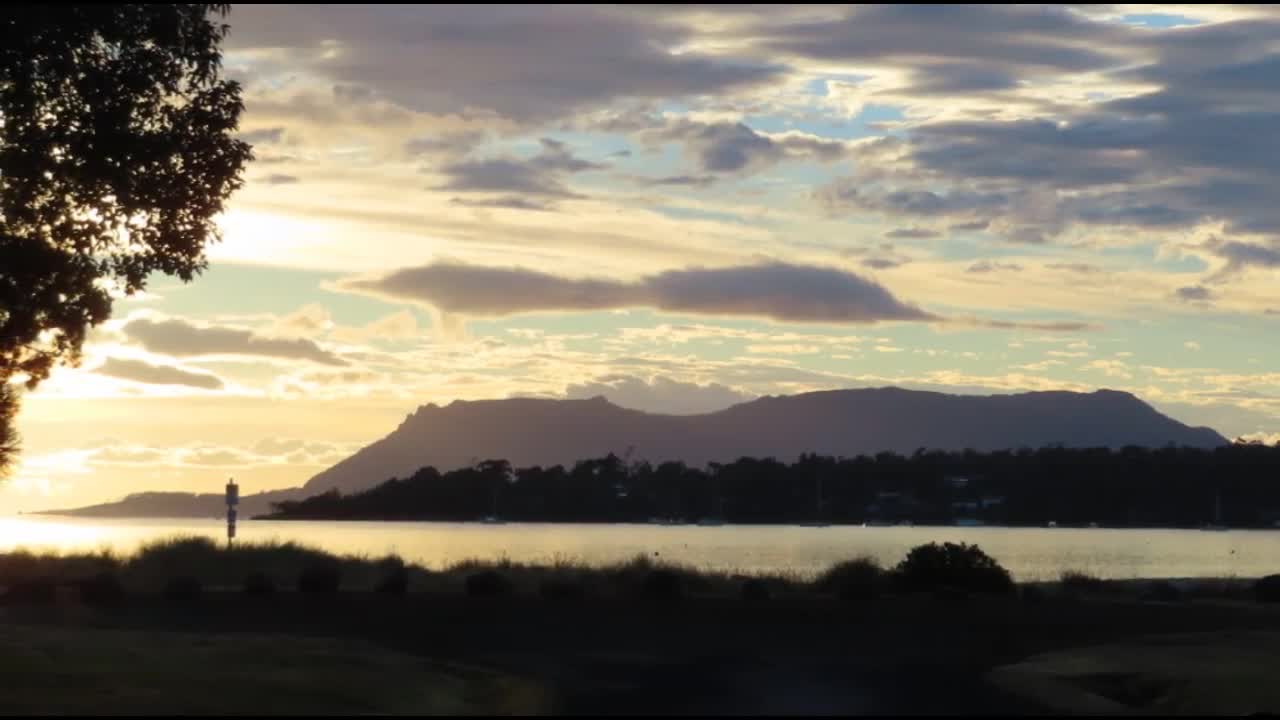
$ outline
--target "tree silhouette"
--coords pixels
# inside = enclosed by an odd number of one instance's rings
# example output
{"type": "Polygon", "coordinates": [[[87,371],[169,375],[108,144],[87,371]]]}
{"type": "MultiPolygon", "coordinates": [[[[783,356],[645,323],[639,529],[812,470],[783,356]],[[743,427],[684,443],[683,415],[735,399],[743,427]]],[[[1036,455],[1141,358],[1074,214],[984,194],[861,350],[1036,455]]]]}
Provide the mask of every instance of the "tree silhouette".
{"type": "MultiPolygon", "coordinates": [[[[220,78],[221,47],[229,5],[45,5],[9,4],[0,9],[0,382],[21,381],[33,389],[58,362],[77,363],[87,331],[109,317],[113,298],[144,290],[149,276],[159,273],[189,281],[206,267],[205,246],[218,237],[214,219],[231,193],[240,187],[242,169],[251,156],[250,146],[233,136],[243,107],[238,83],[220,78]]],[[[0,439],[11,435],[12,409],[0,413],[6,425],[0,439]]],[[[12,448],[0,443],[0,467],[12,458],[12,448]]],[[[8,408],[17,401],[5,396],[8,408]]]]}

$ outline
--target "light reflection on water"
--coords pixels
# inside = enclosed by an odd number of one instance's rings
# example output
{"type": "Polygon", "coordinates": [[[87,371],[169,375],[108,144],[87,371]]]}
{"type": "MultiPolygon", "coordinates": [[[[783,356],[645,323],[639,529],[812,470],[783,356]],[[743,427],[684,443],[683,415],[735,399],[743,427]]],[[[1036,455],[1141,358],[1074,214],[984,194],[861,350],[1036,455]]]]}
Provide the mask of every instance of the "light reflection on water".
{"type": "MultiPolygon", "coordinates": [[[[564,558],[599,564],[628,559],[641,552],[697,567],[748,571],[789,571],[810,575],[840,560],[868,554],[888,566],[899,561],[912,546],[932,541],[960,541],[978,544],[1021,580],[1057,578],[1064,569],[1082,570],[1105,578],[1253,577],[1280,572],[1280,532],[1235,530],[1224,532],[1189,530],[953,527],[864,527],[588,525],[292,521],[248,521],[238,524],[238,541],[290,540],[341,554],[381,555],[395,552],[409,561],[437,568],[465,559],[510,559],[514,561],[547,561],[564,558]]],[[[0,519],[0,552],[21,548],[67,552],[105,549],[127,554],[147,541],[179,535],[225,539],[225,524],[213,519],[88,519],[23,516],[0,519]]]]}

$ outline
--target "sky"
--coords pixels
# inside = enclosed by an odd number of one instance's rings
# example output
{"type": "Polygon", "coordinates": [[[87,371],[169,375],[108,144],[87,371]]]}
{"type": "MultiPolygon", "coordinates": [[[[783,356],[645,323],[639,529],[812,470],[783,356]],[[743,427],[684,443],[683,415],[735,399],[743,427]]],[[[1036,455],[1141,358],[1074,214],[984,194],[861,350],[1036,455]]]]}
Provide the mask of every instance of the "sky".
{"type": "Polygon", "coordinates": [[[295,485],[394,428],[420,404],[518,396],[611,398],[617,404],[657,412],[702,413],[763,395],[886,385],[960,393],[1114,389],[1129,391],[1179,420],[1237,437],[1280,440],[1280,201],[1280,10],[1265,6],[429,6],[243,6],[231,10],[224,71],[244,86],[242,133],[257,155],[224,217],[208,271],[191,284],[157,276],[145,294],[117,302],[112,320],[92,332],[80,367],[60,369],[25,401],[19,424],[26,450],[15,477],[0,489],[0,507],[22,510],[74,506],[149,490],[217,492],[232,474],[246,493],[295,485]]]}

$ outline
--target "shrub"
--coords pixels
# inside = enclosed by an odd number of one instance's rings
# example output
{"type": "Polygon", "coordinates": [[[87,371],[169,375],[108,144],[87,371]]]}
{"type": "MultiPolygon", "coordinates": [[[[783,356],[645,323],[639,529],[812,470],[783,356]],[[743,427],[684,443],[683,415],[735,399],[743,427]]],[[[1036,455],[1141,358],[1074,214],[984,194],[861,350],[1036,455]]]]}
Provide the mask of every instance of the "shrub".
{"type": "Polygon", "coordinates": [[[1180,602],[1183,598],[1183,592],[1169,582],[1165,581],[1157,581],[1149,584],[1141,595],[1140,599],[1145,601],[1164,602],[1180,602]]]}
{"type": "Polygon", "coordinates": [[[384,594],[401,596],[407,594],[409,582],[409,572],[407,568],[402,565],[391,568],[380,580],[375,587],[376,592],[384,594]]]}
{"type": "Polygon", "coordinates": [[[298,576],[297,588],[300,593],[311,594],[333,594],[338,592],[341,578],[341,569],[336,563],[320,563],[305,567],[298,576]]]}
{"type": "Polygon", "coordinates": [[[975,545],[948,543],[931,543],[913,548],[894,570],[894,579],[904,591],[913,592],[945,589],[991,594],[1004,594],[1014,591],[1014,585],[1008,572],[993,559],[975,545]]]}
{"type": "Polygon", "coordinates": [[[1063,591],[1072,594],[1100,594],[1107,591],[1108,587],[1106,581],[1082,571],[1068,570],[1062,573],[1059,581],[1063,591]]]}
{"type": "Polygon", "coordinates": [[[190,576],[181,576],[168,580],[163,589],[163,595],[169,602],[182,605],[191,604],[197,601],[202,594],[203,586],[199,580],[190,576]]]}
{"type": "Polygon", "coordinates": [[[1026,585],[1021,588],[1021,598],[1024,603],[1028,605],[1038,605],[1043,603],[1045,599],[1045,592],[1041,587],[1034,585],[1026,585]]]}
{"type": "Polygon", "coordinates": [[[245,595],[252,597],[267,597],[273,595],[277,589],[275,583],[271,578],[265,574],[260,572],[255,572],[248,575],[245,579],[243,586],[243,591],[245,595]]]}
{"type": "Polygon", "coordinates": [[[679,572],[666,568],[656,568],[647,573],[639,586],[641,596],[648,599],[667,602],[679,600],[685,596],[685,586],[684,579],[679,572]]]}
{"type": "Polygon", "coordinates": [[[101,572],[79,582],[80,595],[82,602],[95,607],[115,607],[121,605],[125,595],[123,587],[115,573],[111,572],[101,572]]]}
{"type": "Polygon", "coordinates": [[[38,578],[18,582],[11,584],[2,598],[5,605],[31,605],[48,606],[56,603],[58,586],[56,581],[51,578],[38,578]]]}
{"type": "Polygon", "coordinates": [[[503,597],[512,595],[514,591],[514,585],[506,576],[495,570],[486,570],[468,575],[465,579],[465,586],[466,594],[470,597],[503,597]]]}
{"type": "Polygon", "coordinates": [[[580,581],[552,578],[542,582],[539,587],[539,595],[547,600],[576,601],[585,598],[586,594],[585,586],[580,581]]]}
{"type": "Polygon", "coordinates": [[[768,583],[764,579],[758,578],[749,578],[742,583],[741,590],[741,596],[744,601],[755,603],[769,602],[772,598],[772,591],[768,583]]]}
{"type": "Polygon", "coordinates": [[[862,601],[875,598],[883,593],[885,582],[884,572],[876,561],[870,558],[859,558],[838,563],[821,574],[814,583],[818,592],[837,595],[840,599],[848,601],[862,601]]]}
{"type": "Polygon", "coordinates": [[[1280,602],[1280,575],[1270,575],[1257,580],[1254,585],[1254,594],[1258,601],[1267,603],[1280,602]]]}

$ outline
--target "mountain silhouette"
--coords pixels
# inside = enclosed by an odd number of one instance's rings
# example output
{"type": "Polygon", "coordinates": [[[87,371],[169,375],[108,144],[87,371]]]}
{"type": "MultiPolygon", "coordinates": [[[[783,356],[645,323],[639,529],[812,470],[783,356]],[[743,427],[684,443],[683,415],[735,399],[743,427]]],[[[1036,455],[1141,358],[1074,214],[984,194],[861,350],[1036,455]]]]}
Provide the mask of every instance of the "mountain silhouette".
{"type": "MultiPolygon", "coordinates": [[[[1185,425],[1162,414],[1129,393],[1107,390],[1085,393],[1059,391],[985,396],[957,395],[889,388],[813,392],[788,396],[768,396],[703,415],[663,415],[622,408],[601,397],[578,400],[515,398],[421,406],[388,435],[309,479],[303,487],[242,495],[240,511],[244,518],[268,512],[272,502],[299,499],[337,488],[345,493],[373,487],[393,477],[406,477],[428,464],[444,472],[487,459],[508,459],[514,467],[564,465],[613,453],[656,462],[678,459],[695,466],[747,457],[772,457],[789,463],[805,452],[845,457],[889,451],[908,455],[918,449],[989,451],[1060,444],[1066,447],[1181,446],[1205,448],[1228,444],[1228,440],[1212,429],[1185,425]]],[[[221,493],[148,492],[131,495],[116,502],[48,513],[91,517],[219,517],[226,512],[221,493]]]]}
{"type": "Polygon", "coordinates": [[[678,416],[654,414],[618,407],[603,397],[580,400],[518,398],[425,405],[407,417],[396,430],[308,480],[304,487],[305,495],[337,488],[345,493],[372,487],[392,477],[406,477],[427,464],[444,471],[491,458],[508,459],[515,467],[563,464],[633,449],[634,459],[681,460],[692,465],[732,461],[744,456],[771,457],[790,462],[805,452],[844,456],[891,451],[908,454],[919,448],[984,451],[1060,444],[1067,447],[1184,446],[1211,447],[1227,444],[1227,439],[1210,428],[1194,428],[1167,417],[1129,393],[1106,390],[1084,393],[1058,391],[986,396],[967,396],[890,388],[814,392],[788,396],[767,396],[708,414],[678,416]]]}

